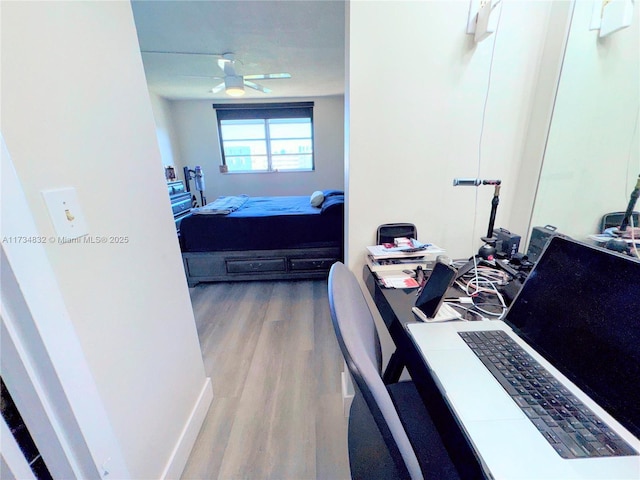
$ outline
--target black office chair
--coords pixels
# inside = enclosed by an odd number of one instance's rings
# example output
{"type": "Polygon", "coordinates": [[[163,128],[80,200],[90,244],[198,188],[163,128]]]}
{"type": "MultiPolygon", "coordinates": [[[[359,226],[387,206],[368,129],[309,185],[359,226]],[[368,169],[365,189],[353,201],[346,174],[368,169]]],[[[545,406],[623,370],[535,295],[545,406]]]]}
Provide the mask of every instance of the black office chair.
{"type": "Polygon", "coordinates": [[[382,357],[380,342],[373,318],[356,278],[343,263],[337,262],[332,266],[329,276],[329,301],[332,320],[337,339],[349,370],[354,381],[355,395],[350,412],[348,431],[348,444],[352,479],[460,479],[458,474],[422,401],[413,382],[401,382],[384,386],[381,376],[382,357]]]}
{"type": "Polygon", "coordinates": [[[384,243],[393,243],[395,238],[404,237],[417,239],[417,229],[415,225],[411,223],[390,223],[381,225],[377,228],[376,237],[376,244],[380,245],[384,243]]]}
{"type": "MultiPolygon", "coordinates": [[[[612,227],[619,227],[623,220],[626,212],[612,212],[604,215],[601,220],[600,225],[600,233],[604,233],[605,230],[612,227]]],[[[633,211],[630,218],[633,222],[633,225],[636,227],[640,226],[639,224],[640,218],[640,213],[636,211],[633,211]]]]}

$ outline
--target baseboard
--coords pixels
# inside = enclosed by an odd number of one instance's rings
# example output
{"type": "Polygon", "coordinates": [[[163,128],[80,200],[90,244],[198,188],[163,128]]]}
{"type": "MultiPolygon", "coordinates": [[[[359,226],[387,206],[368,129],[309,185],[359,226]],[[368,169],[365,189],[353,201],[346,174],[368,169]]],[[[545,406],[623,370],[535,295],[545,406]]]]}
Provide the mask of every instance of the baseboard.
{"type": "Polygon", "coordinates": [[[207,377],[198,398],[184,427],[162,475],[161,479],[176,479],[180,478],[207,413],[213,399],[213,392],[211,378],[207,377]]]}
{"type": "Polygon", "coordinates": [[[347,372],[343,371],[341,374],[342,396],[343,400],[343,413],[345,418],[349,417],[350,408],[354,397],[354,392],[352,382],[350,377],[347,372]]]}

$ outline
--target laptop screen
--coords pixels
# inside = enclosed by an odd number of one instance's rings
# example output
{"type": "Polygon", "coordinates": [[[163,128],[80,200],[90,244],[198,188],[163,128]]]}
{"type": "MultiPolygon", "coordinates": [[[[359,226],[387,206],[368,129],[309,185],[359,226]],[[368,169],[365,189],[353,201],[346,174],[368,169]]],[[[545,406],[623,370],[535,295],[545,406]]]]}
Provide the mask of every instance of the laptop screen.
{"type": "Polygon", "coordinates": [[[553,237],[515,299],[505,318],[513,330],[636,436],[640,438],[640,261],[560,237],[553,237]]]}

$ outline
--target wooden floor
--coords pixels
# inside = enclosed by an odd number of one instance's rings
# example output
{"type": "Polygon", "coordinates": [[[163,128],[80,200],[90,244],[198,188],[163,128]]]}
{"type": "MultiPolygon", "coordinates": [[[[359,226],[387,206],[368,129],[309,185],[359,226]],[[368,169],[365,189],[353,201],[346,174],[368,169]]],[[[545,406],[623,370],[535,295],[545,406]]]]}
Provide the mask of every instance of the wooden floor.
{"type": "Polygon", "coordinates": [[[214,399],[183,474],[182,479],[349,479],[347,447],[347,420],[343,417],[340,378],[343,362],[332,327],[328,307],[326,280],[308,281],[250,282],[201,284],[190,290],[206,372],[213,384],[214,399]]]}

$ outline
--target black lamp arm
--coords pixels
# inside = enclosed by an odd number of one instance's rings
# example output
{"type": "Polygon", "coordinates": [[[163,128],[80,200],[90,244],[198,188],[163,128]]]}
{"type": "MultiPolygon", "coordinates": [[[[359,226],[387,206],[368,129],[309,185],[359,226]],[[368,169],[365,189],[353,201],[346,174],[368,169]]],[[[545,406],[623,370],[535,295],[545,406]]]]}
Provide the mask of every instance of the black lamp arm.
{"type": "Polygon", "coordinates": [[[499,200],[500,184],[495,184],[494,195],[492,199],[491,205],[491,209],[488,228],[487,234],[487,238],[492,238],[493,236],[494,227],[497,210],[499,204],[499,200]]]}
{"type": "Polygon", "coordinates": [[[623,219],[619,228],[620,231],[626,231],[626,229],[629,224],[631,216],[633,213],[634,208],[640,194],[640,174],[639,176],[636,185],[630,196],[630,199],[623,219]]]}

